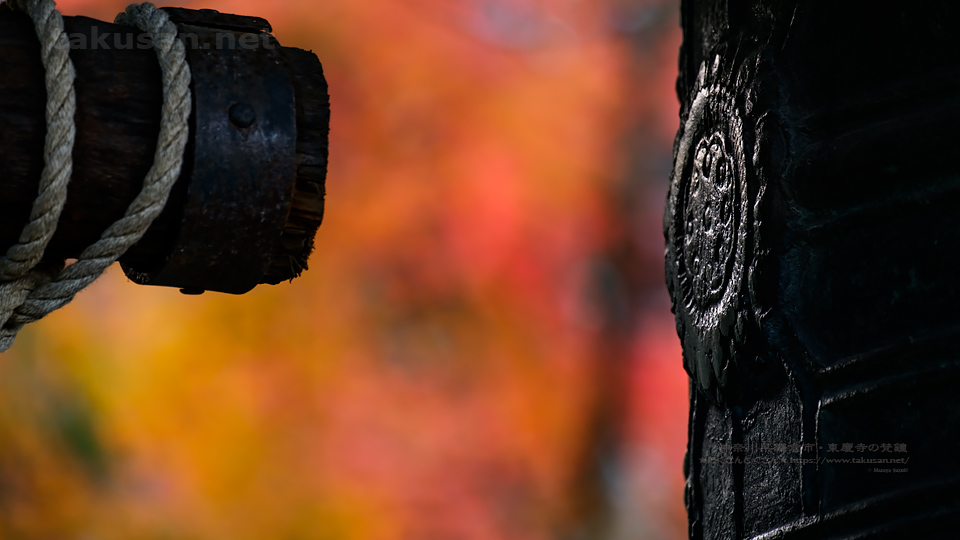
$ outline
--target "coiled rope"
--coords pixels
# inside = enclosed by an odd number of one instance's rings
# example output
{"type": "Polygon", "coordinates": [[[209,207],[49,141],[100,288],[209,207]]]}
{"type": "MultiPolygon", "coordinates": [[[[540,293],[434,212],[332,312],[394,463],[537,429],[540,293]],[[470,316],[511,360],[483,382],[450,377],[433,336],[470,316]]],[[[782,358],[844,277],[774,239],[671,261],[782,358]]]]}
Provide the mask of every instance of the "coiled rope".
{"type": "Polygon", "coordinates": [[[56,10],[54,0],[7,0],[7,5],[32,17],[41,46],[41,57],[45,70],[47,91],[45,161],[38,196],[33,205],[29,221],[18,240],[0,259],[0,352],[8,351],[21,327],[45,316],[69,303],[79,292],[90,284],[142,237],[163,208],[182,167],[184,150],[189,136],[188,121],[191,109],[190,83],[191,78],[183,43],[176,38],[177,30],[165,12],[148,3],[131,5],[115,19],[115,23],[136,27],[152,38],[161,69],[163,85],[163,100],[160,133],[153,164],[146,177],[141,191],[129,206],[123,218],[112,224],[95,243],[83,250],[76,261],[65,268],[63,261],[43,261],[43,253],[54,233],[67,196],[67,187],[72,171],[72,153],[75,136],[75,70],[69,58],[69,42],[65,33],[61,14],[56,10]]]}

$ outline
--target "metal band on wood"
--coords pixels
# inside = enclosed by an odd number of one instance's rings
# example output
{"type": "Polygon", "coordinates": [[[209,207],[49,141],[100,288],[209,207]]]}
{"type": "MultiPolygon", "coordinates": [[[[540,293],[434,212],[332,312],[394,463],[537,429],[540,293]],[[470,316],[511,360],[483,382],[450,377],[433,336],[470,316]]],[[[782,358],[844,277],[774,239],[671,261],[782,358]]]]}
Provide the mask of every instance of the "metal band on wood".
{"type": "Polygon", "coordinates": [[[216,291],[237,294],[245,293],[260,283],[272,262],[266,256],[281,237],[290,209],[296,170],[297,118],[291,72],[276,40],[264,30],[265,20],[178,9],[166,9],[188,45],[188,61],[195,76],[193,125],[195,129],[194,150],[185,166],[191,174],[177,243],[166,260],[155,269],[123,264],[127,275],[136,283],[179,287],[188,292],[216,291]],[[250,206],[251,199],[259,202],[258,206],[250,206]]]}

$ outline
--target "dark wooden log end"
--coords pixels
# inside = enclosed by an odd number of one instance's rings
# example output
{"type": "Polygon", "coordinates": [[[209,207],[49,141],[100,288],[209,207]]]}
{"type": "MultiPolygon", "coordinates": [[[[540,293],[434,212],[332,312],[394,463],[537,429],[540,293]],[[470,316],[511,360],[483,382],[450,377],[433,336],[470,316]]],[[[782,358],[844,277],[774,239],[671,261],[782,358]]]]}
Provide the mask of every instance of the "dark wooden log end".
{"type": "Polygon", "coordinates": [[[296,278],[308,267],[308,259],[314,248],[314,238],[323,218],[329,142],[330,107],[327,83],[323,75],[322,66],[315,54],[300,49],[284,48],[283,53],[290,65],[293,78],[298,122],[297,129],[297,169],[290,213],[279,243],[272,257],[270,268],[261,283],[276,284],[296,278]]]}
{"type": "MultiPolygon", "coordinates": [[[[323,215],[328,151],[330,103],[322,66],[314,53],[278,46],[265,20],[201,10],[167,9],[180,28],[194,73],[194,107],[182,173],[165,208],[144,236],[119,261],[137,283],[241,293],[258,283],[275,284],[297,278],[306,268],[323,215]],[[248,163],[250,141],[271,137],[270,132],[291,142],[283,149],[262,143],[259,170],[248,163]],[[237,279],[244,284],[229,284],[233,250],[246,248],[248,264],[236,265],[238,275],[260,267],[263,273],[237,279]],[[255,36],[266,50],[263,54],[242,47],[218,48],[222,36],[241,40],[255,36]],[[211,144],[211,137],[228,118],[233,143],[211,144]],[[240,85],[251,77],[265,77],[263,59],[274,72],[267,85],[240,85]],[[263,241],[236,246],[235,231],[255,236],[259,227],[263,241]],[[279,96],[289,96],[289,122],[278,103],[279,96]],[[280,208],[279,221],[267,223],[261,216],[280,208]],[[196,107],[200,89],[204,95],[202,119],[198,119],[196,107]],[[189,44],[199,36],[206,40],[199,50],[189,44]],[[203,228],[214,233],[201,238],[190,236],[203,228]],[[164,272],[175,258],[176,274],[164,272]],[[197,136],[204,132],[203,149],[197,146],[197,136]],[[194,193],[198,181],[209,191],[194,193]],[[208,206],[219,204],[223,210],[207,212],[208,206]],[[255,93],[253,86],[274,89],[255,93]],[[223,93],[224,110],[216,100],[223,93]]],[[[71,40],[71,59],[76,67],[77,127],[73,170],[67,203],[45,256],[50,261],[75,258],[121,216],[139,191],[153,160],[159,129],[162,98],[160,70],[152,48],[136,46],[142,34],[129,28],[83,17],[64,17],[65,28],[71,40]]],[[[43,168],[45,88],[38,41],[28,16],[0,7],[0,189],[0,254],[15,243],[27,221],[43,168]]]]}

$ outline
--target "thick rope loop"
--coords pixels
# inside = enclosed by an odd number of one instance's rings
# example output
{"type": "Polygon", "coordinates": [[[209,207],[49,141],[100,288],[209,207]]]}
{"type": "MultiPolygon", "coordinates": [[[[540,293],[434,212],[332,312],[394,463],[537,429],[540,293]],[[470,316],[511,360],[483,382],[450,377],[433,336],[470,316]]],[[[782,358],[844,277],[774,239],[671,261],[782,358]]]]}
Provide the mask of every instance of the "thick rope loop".
{"type": "MultiPolygon", "coordinates": [[[[78,292],[90,284],[142,237],[166,204],[169,194],[181,171],[184,150],[189,136],[188,120],[191,112],[190,75],[183,43],[176,38],[177,29],[165,12],[148,3],[130,6],[116,18],[116,23],[137,27],[152,39],[161,70],[163,85],[163,100],[160,133],[153,164],[146,177],[141,191],[128,208],[123,218],[112,224],[95,243],[84,250],[75,262],[50,279],[46,275],[16,276],[12,278],[0,273],[0,352],[9,348],[17,332],[23,325],[37,320],[70,302],[78,292]]],[[[44,149],[48,161],[64,154],[71,166],[72,136],[68,141],[65,137],[57,138],[44,149]]],[[[41,38],[42,50],[54,49],[57,38],[54,34],[42,34],[41,38]]],[[[53,0],[14,0],[14,6],[40,4],[53,9],[53,0]]],[[[48,92],[48,116],[60,108],[50,100],[60,94],[48,92]]],[[[64,83],[45,63],[48,79],[58,80],[57,89],[64,83]]],[[[38,257],[29,267],[34,267],[42,256],[45,242],[38,257]]],[[[51,25],[49,17],[42,19],[44,28],[51,25]]],[[[40,203],[40,197],[36,203],[46,209],[51,203],[40,203]]],[[[68,127],[75,128],[71,113],[68,127]]],[[[60,18],[60,35],[65,39],[60,18]]],[[[69,85],[72,95],[72,76],[69,85]]]]}
{"type": "Polygon", "coordinates": [[[39,263],[48,244],[56,231],[58,221],[66,200],[68,183],[72,172],[72,154],[75,137],[74,117],[76,108],[76,101],[74,89],[75,69],[69,57],[69,41],[65,33],[61,14],[56,10],[53,0],[18,0],[7,3],[14,9],[24,12],[32,18],[36,33],[41,43],[41,60],[45,70],[45,86],[47,94],[46,122],[47,131],[45,139],[44,156],[45,161],[39,187],[39,194],[32,207],[29,221],[21,233],[18,243],[8,249],[7,253],[0,258],[0,281],[12,281],[23,277],[39,263]]]}
{"type": "Polygon", "coordinates": [[[72,172],[72,154],[75,138],[74,115],[77,107],[74,88],[75,70],[69,56],[69,41],[65,33],[61,14],[56,10],[53,0],[15,0],[6,3],[13,9],[31,16],[41,47],[41,61],[45,70],[45,86],[47,97],[45,114],[46,130],[44,150],[44,165],[39,185],[39,194],[32,207],[28,222],[22,231],[17,244],[11,247],[0,259],[0,351],[8,350],[22,325],[8,324],[11,317],[37,287],[52,280],[60,268],[37,268],[46,248],[54,234],[67,197],[67,188],[72,172]]]}

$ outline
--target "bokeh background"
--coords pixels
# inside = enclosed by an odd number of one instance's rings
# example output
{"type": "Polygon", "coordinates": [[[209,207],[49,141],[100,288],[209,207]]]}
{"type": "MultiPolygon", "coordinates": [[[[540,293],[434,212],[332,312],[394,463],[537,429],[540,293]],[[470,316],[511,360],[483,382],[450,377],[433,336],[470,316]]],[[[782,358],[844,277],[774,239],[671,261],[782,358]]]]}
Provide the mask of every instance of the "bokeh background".
{"type": "MultiPolygon", "coordinates": [[[[0,539],[157,540],[347,540],[684,539],[681,466],[686,437],[687,384],[663,279],[661,219],[679,107],[673,90],[680,39],[677,0],[234,0],[183,1],[175,5],[265,17],[282,44],[313,50],[322,61],[331,91],[333,118],[326,218],[307,272],[296,281],[236,297],[209,293],[198,298],[131,284],[116,266],[72,304],[24,330],[12,350],[0,357],[0,539]]],[[[59,0],[63,13],[111,20],[128,2],[108,0],[59,0]]]]}

